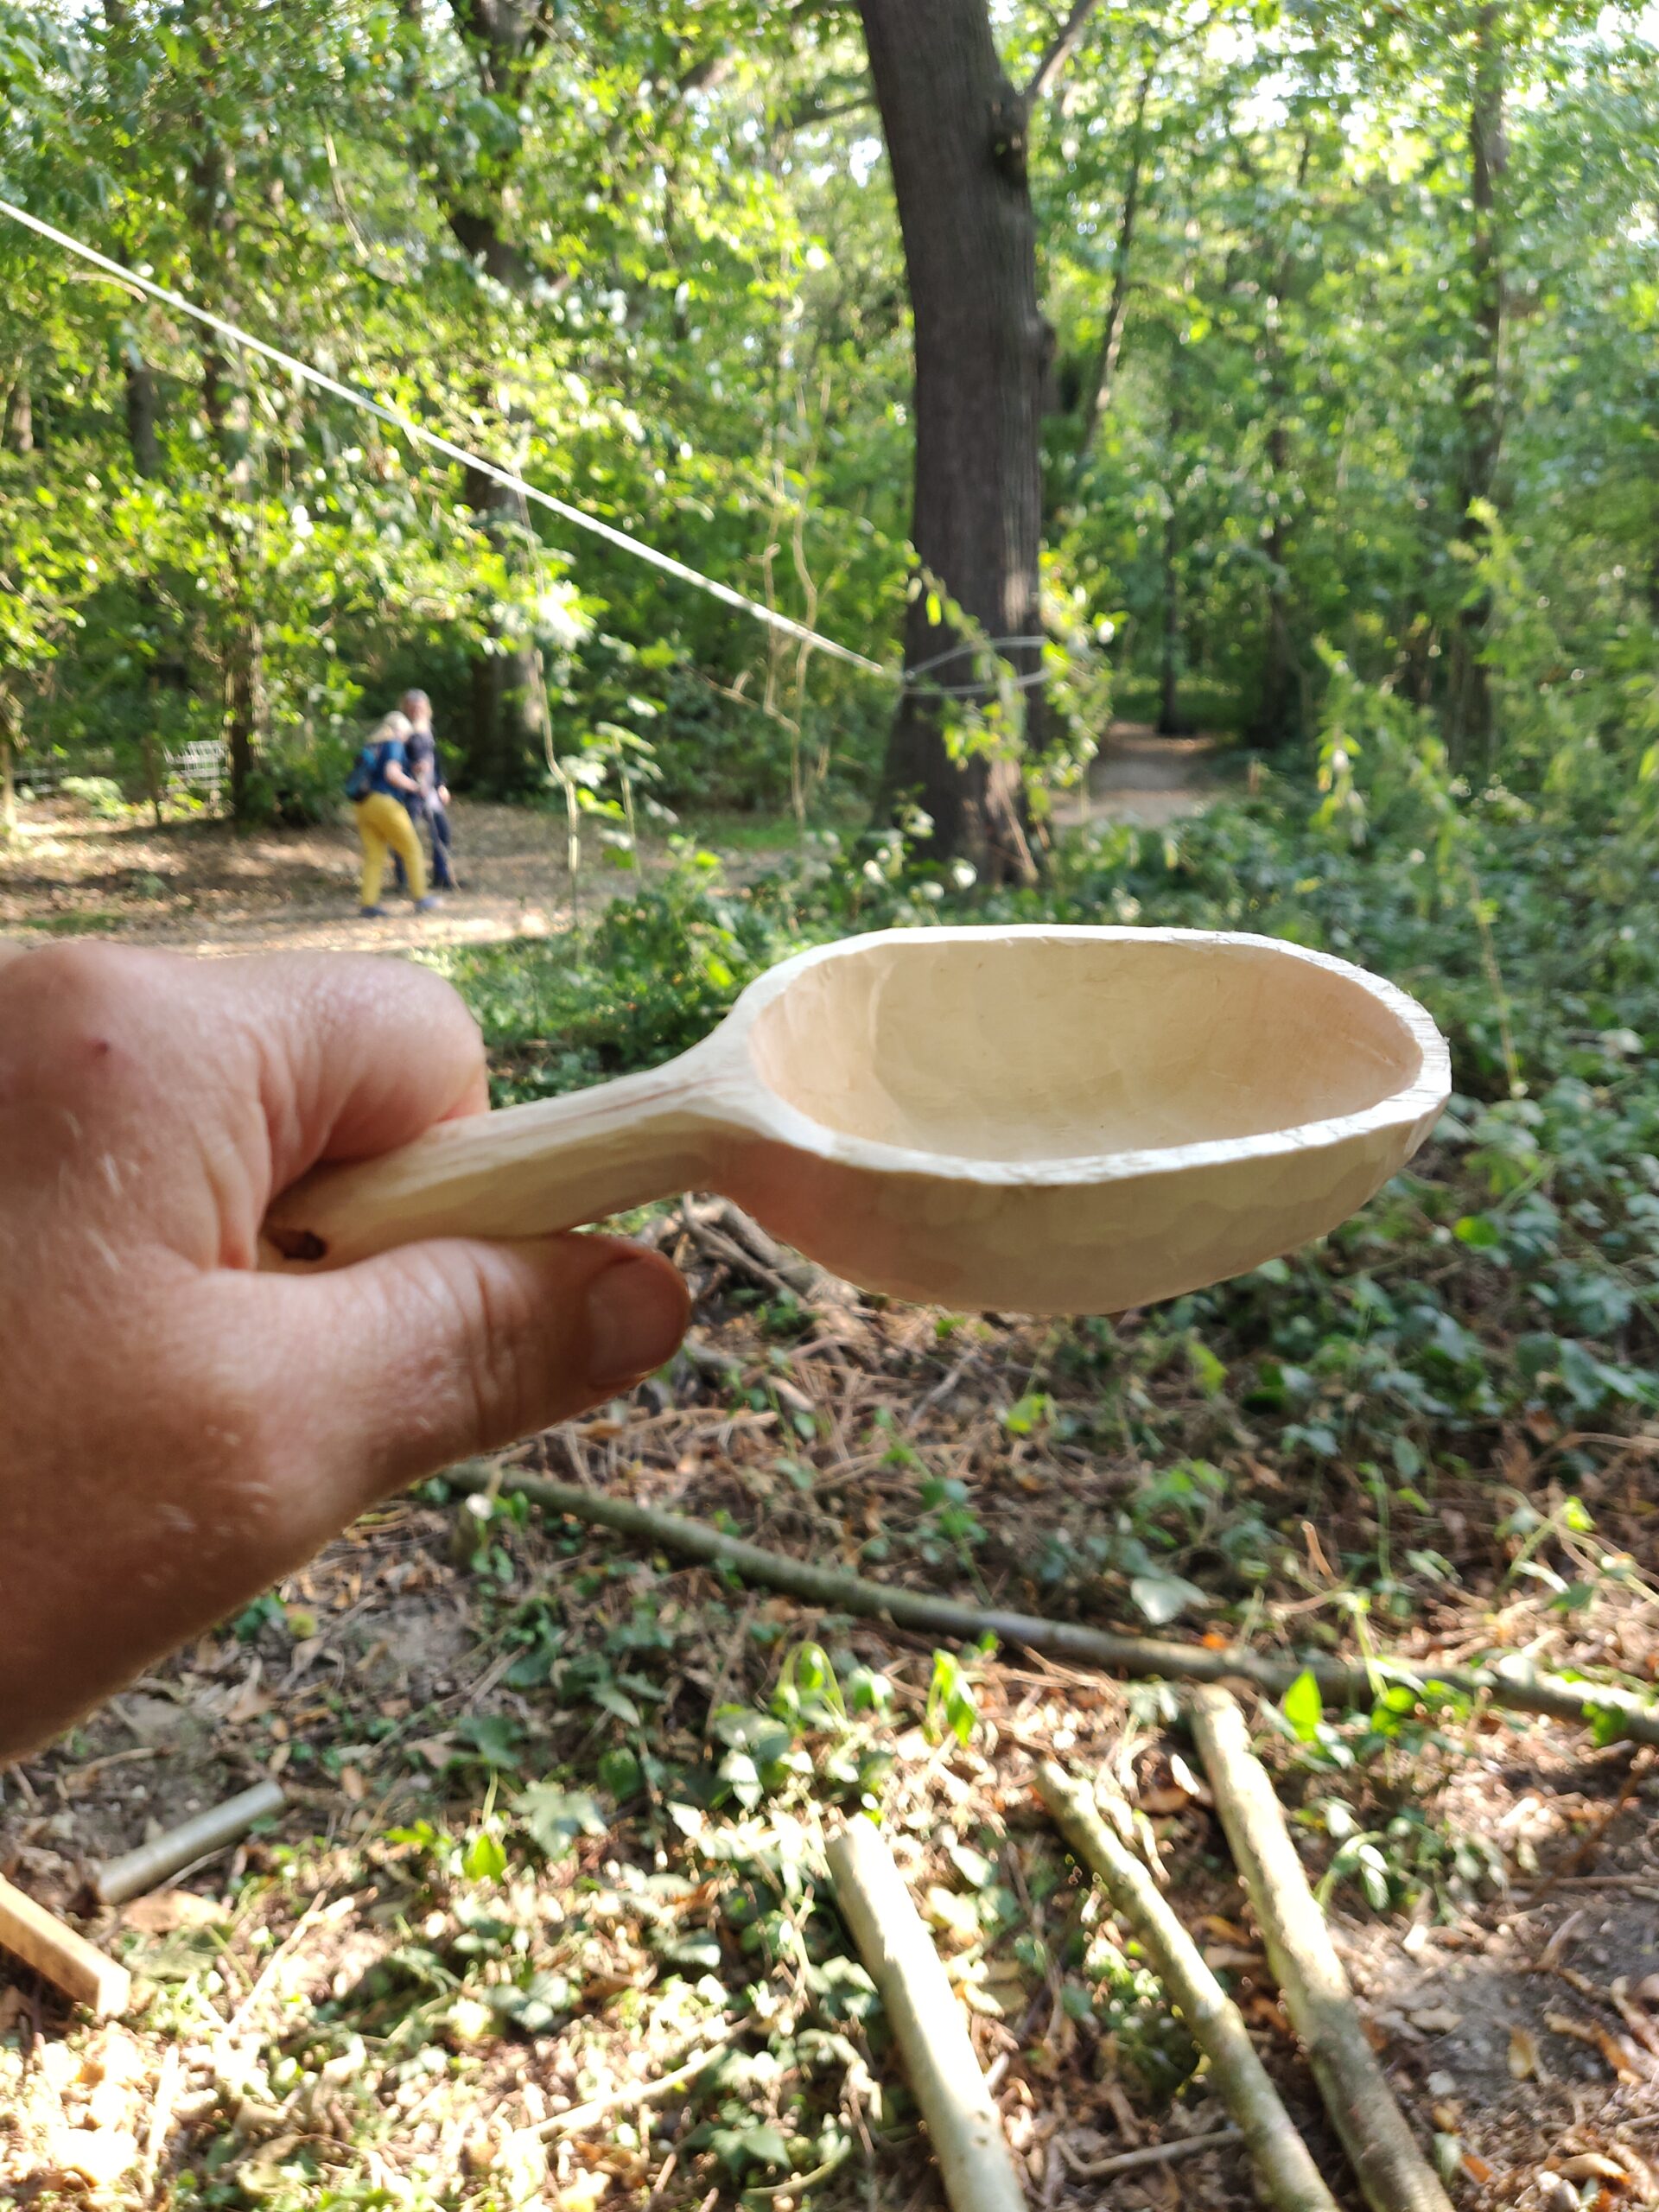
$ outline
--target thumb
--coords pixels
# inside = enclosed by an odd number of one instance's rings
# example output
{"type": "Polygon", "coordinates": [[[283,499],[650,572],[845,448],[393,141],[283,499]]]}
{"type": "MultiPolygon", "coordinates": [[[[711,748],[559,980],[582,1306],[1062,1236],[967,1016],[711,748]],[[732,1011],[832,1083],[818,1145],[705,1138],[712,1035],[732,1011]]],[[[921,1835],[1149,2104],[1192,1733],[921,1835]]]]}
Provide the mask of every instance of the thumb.
{"type": "Polygon", "coordinates": [[[506,1243],[446,1238],[404,1248],[327,1275],[269,1278],[291,1305],[279,1342],[294,1332],[308,1349],[309,1463],[334,1495],[315,1502],[324,1517],[342,1521],[370,1500],[465,1458],[533,1433],[633,1384],[671,1357],[688,1325],[690,1300],[683,1281],[664,1258],[607,1236],[580,1235],[506,1243]]]}

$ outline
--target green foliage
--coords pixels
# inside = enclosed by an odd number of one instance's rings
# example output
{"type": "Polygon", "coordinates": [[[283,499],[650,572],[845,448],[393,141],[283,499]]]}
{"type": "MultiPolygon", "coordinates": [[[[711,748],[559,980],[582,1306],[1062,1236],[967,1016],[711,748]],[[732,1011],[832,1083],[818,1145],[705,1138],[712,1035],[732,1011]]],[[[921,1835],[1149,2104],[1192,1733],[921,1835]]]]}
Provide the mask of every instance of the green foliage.
{"type": "MultiPolygon", "coordinates": [[[[874,842],[864,869],[798,860],[736,890],[695,856],[614,906],[575,950],[537,943],[445,957],[484,1018],[505,1095],[535,1095],[663,1058],[706,1033],[753,974],[804,944],[893,920],[1056,918],[1253,930],[1364,961],[1423,998],[1451,1039],[1458,1095],[1424,1156],[1324,1244],[1145,1316],[1129,1333],[1080,1323],[1001,1414],[1007,1451],[1128,1447],[1159,1470],[1112,1510],[1074,1525],[1046,1513],[1027,1568],[1052,1591],[1102,1582],[1125,1613],[1157,1626],[1241,1605],[1287,1565],[1287,1532],[1232,1447],[1242,1432],[1272,1464],[1357,1489],[1376,1534],[1338,1563],[1345,1583],[1387,1623],[1404,1618],[1453,1578],[1436,1519],[1440,1484],[1487,1468],[1504,1437],[1520,1433],[1550,1444],[1554,1476],[1579,1497],[1598,1461],[1576,1432],[1615,1433],[1659,1407],[1659,899],[1626,821],[1578,787],[1464,795],[1421,715],[1333,668],[1324,791],[1282,785],[1161,831],[1119,826],[1064,847],[1042,891],[967,897],[874,842]],[[1160,1410],[1179,1377],[1188,1410],[1160,1410]]],[[[987,1536],[973,1484],[925,1467],[900,1428],[877,1413],[865,1447],[914,1472],[914,1517],[870,1534],[864,1550],[873,1566],[899,1553],[976,1582],[987,1536]]],[[[1614,1572],[1593,1535],[1549,1512],[1535,1554],[1516,1523],[1516,1573],[1546,1570],[1562,1608],[1592,1605],[1614,1572]]],[[[1292,1698],[1286,1725],[1324,1762],[1349,1757],[1343,1723],[1292,1698]]],[[[1379,1740],[1402,1725],[1384,1695],[1368,1725],[1379,1740]]]]}
{"type": "MultiPolygon", "coordinates": [[[[1341,667],[1452,742],[1460,772],[1496,764],[1455,727],[1453,669],[1473,654],[1493,690],[1506,779],[1659,792],[1659,691],[1653,683],[1656,385],[1645,147],[1659,99],[1651,29],[1635,8],[1527,7],[1501,18],[1508,160],[1484,219],[1466,194],[1474,11],[1334,6],[1098,9],[1033,129],[1031,168],[1055,360],[1043,435],[1050,535],[1041,579],[1049,680],[1033,811],[1080,779],[1109,709],[1151,715],[1167,671],[1180,714],[1275,747],[1307,740],[1341,667]],[[1495,353],[1478,313],[1489,248],[1508,304],[1495,353]]],[[[916,576],[906,538],[914,428],[902,251],[853,11],[733,0],[686,12],[575,0],[524,16],[302,0],[280,11],[230,0],[196,16],[141,0],[116,11],[0,7],[0,181],[12,196],[709,575],[882,656],[912,584],[947,605],[947,581],[916,576]]],[[[412,680],[429,690],[456,769],[481,786],[553,795],[626,861],[646,805],[790,808],[802,826],[868,803],[893,705],[889,690],[461,472],[252,358],[219,364],[205,334],[0,226],[0,736],[28,753],[114,749],[124,788],[155,795],[162,750],[248,724],[259,763],[248,810],[292,822],[327,812],[331,750],[412,680]]],[[[1020,749],[1029,703],[981,639],[989,703],[952,715],[962,754],[1020,749]]],[[[1023,82],[1052,34],[1050,10],[1020,0],[994,16],[1007,66],[1023,82]]]]}
{"type": "Polygon", "coordinates": [[[60,787],[66,797],[78,803],[99,818],[108,821],[118,821],[125,817],[129,810],[118,785],[111,779],[101,777],[72,776],[64,779],[60,787]]]}

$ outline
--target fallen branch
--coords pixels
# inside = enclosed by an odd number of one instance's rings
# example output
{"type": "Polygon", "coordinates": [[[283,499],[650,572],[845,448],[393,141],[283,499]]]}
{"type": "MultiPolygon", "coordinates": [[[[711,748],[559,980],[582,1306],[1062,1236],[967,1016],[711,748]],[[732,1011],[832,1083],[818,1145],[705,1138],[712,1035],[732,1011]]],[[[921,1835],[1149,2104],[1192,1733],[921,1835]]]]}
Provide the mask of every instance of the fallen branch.
{"type": "Polygon", "coordinates": [[[1114,1905],[1131,1924],[1198,2047],[1210,2062],[1211,2076],[1255,2164],[1266,2194],[1280,2212],[1337,2212],[1336,2204],[1255,2050],[1243,2017],[1220,1985],[1139,1856],[1120,1840],[1097,1810],[1091,1791],[1050,1759],[1038,1769],[1037,1786],[1077,1859],[1101,1878],[1114,1905]]]}
{"type": "Polygon", "coordinates": [[[580,2132],[609,2116],[656,2101],[689,2083],[716,2061],[741,2031],[742,2023],[730,2024],[714,2038],[703,2038],[693,2056],[667,2073],[645,2081],[628,2083],[612,2092],[568,2107],[522,2132],[542,2141],[580,2132]]]}
{"type": "MultiPolygon", "coordinates": [[[[510,1471],[502,1485],[553,1511],[611,1529],[646,1547],[725,1568],[805,1603],[927,1634],[976,1641],[988,1633],[1002,1643],[1130,1676],[1203,1683],[1247,1682],[1268,1697],[1280,1698],[1304,1671],[1312,1674],[1328,1702],[1357,1708],[1374,1702],[1379,1683],[1421,1690],[1433,1684],[1471,1700],[1482,1697],[1505,1709],[1581,1724],[1599,1715],[1617,1719],[1622,1733],[1637,1741],[1659,1745],[1659,1710],[1630,1691],[1608,1685],[1574,1682],[1517,1668],[1453,1667],[1381,1658],[1355,1665],[1320,1655],[1279,1660],[1240,1646],[1207,1647],[1112,1632],[903,1590],[775,1553],[698,1522],[574,1484],[510,1471]]],[[[468,1467],[452,1470],[447,1479],[463,1491],[484,1488],[486,1478],[468,1467]]]]}
{"type": "Polygon", "coordinates": [[[851,1287],[814,1262],[779,1245],[763,1228],[731,1200],[720,1198],[708,1210],[698,1209],[700,1217],[715,1224],[806,1302],[846,1306],[856,1297],[851,1287]]]}
{"type": "Polygon", "coordinates": [[[1074,2178],[1096,2179],[1172,2163],[1204,2152],[1242,2141],[1241,2130],[1230,2126],[1187,2137],[1181,2137],[1090,2160],[1083,2159],[1071,2151],[1063,2138],[1057,2138],[1064,2164],[1074,2178]]]}
{"type": "Polygon", "coordinates": [[[872,1822],[860,1816],[849,1822],[828,1845],[827,1858],[841,1912],[881,1997],[885,2012],[927,2127],[948,2201],[956,2212],[1025,2212],[1026,2196],[996,2110],[977,2062],[957,1998],[885,1842],[872,1822]]]}
{"type": "Polygon", "coordinates": [[[769,1367],[741,1360],[689,1337],[682,1344],[678,1354],[694,1371],[704,1378],[735,1388],[745,1385],[750,1380],[764,1388],[769,1388],[779,1403],[793,1411],[816,1418],[817,1407],[807,1394],[769,1367]]]}
{"type": "Polygon", "coordinates": [[[1268,1961],[1325,2105],[1372,2212],[1452,2212],[1449,2197],[1417,2145],[1369,2042],[1344,1973],[1307,1879],[1268,1777],[1251,1749],[1248,1729],[1237,1704],[1224,1690],[1211,1688],[1196,1690],[1190,1702],[1195,1735],[1215,1797],[1216,1807],[1264,1940],[1268,1961]]]}

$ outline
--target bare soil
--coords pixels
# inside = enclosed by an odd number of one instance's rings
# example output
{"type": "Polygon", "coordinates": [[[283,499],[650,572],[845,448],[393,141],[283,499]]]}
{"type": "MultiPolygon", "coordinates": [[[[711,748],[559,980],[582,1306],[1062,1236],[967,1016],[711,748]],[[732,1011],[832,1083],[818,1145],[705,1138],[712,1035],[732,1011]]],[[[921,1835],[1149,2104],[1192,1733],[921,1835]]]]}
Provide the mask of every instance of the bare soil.
{"type": "MultiPolygon", "coordinates": [[[[456,869],[463,889],[429,916],[416,916],[408,900],[386,892],[387,919],[362,920],[357,912],[359,847],[349,824],[238,834],[219,819],[100,821],[62,800],[24,805],[16,841],[0,843],[0,929],[25,940],[71,931],[181,947],[208,955],[260,950],[393,949],[496,941],[559,929],[569,919],[570,901],[561,826],[549,815],[501,804],[460,799],[453,810],[456,869]]],[[[595,865],[591,894],[596,900],[614,887],[614,875],[595,865]]]]}
{"type": "MultiPolygon", "coordinates": [[[[463,888],[426,917],[387,890],[385,920],[361,919],[357,912],[358,845],[350,823],[234,834],[227,822],[204,817],[153,823],[145,814],[107,823],[62,798],[22,804],[17,837],[0,842],[0,931],[25,942],[77,932],[178,947],[207,956],[270,950],[412,950],[423,946],[482,944],[559,932],[573,918],[562,818],[525,808],[461,798],[452,807],[456,869],[463,888]]],[[[1212,739],[1162,740],[1141,726],[1116,723],[1091,769],[1087,793],[1059,810],[1062,827],[1121,820],[1155,828],[1203,809],[1211,792],[1212,739]]],[[[594,910],[618,887],[619,874],[591,837],[584,845],[582,902],[594,910]]],[[[765,864],[768,849],[746,842],[734,877],[765,864]]],[[[647,873],[665,865],[665,849],[650,843],[641,852],[647,873]]],[[[778,823],[774,851],[790,842],[790,824],[778,823]]]]}

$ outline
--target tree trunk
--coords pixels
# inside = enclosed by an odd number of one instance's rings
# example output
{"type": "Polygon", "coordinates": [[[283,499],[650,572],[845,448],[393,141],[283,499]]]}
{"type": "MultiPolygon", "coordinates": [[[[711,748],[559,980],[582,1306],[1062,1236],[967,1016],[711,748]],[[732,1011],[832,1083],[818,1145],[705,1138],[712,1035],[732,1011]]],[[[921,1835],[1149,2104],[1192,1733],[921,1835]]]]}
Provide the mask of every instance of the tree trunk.
{"type": "Polygon", "coordinates": [[[159,454],[157,433],[158,400],[154,372],[134,345],[128,344],[124,357],[125,411],[130,448],[135,470],[141,478],[151,479],[159,474],[159,454]]]}
{"type": "Polygon", "coordinates": [[[1158,734],[1170,736],[1187,734],[1187,725],[1179,708],[1179,688],[1182,665],[1182,603],[1179,569],[1181,536],[1178,486],[1180,466],[1180,439],[1185,428],[1178,354],[1172,362],[1169,423],[1169,479],[1166,487],[1167,505],[1163,541],[1162,621],[1160,652],[1160,712],[1156,728],[1158,734]]]}
{"type": "Polygon", "coordinates": [[[20,456],[33,454],[35,445],[31,390],[27,380],[21,378],[13,386],[8,397],[5,412],[4,442],[8,449],[20,456]]]}
{"type": "Polygon", "coordinates": [[[8,839],[15,836],[17,825],[15,773],[15,751],[11,722],[11,709],[3,696],[0,694],[0,837],[8,839]]]}
{"type": "Polygon", "coordinates": [[[1179,704],[1181,635],[1181,611],[1179,568],[1179,513],[1172,495],[1165,524],[1163,570],[1163,613],[1160,649],[1160,712],[1156,728],[1158,734],[1169,736],[1185,734],[1185,725],[1179,704]]]}
{"type": "MultiPolygon", "coordinates": [[[[469,766],[480,784],[497,791],[521,791],[543,776],[545,750],[543,710],[533,647],[503,650],[494,642],[474,653],[471,671],[466,753],[469,766]]],[[[530,255],[507,236],[503,222],[507,184],[499,162],[459,175],[448,172],[440,158],[434,162],[437,188],[452,237],[492,282],[515,294],[527,291],[537,273],[530,255]]],[[[552,12],[516,7],[508,0],[461,0],[452,11],[481,91],[488,99],[509,103],[519,94],[551,26],[552,12]]],[[[486,529],[494,535],[511,521],[515,511],[514,494],[492,480],[469,469],[464,481],[464,497],[486,529]]],[[[404,18],[417,33],[424,29],[422,0],[404,0],[404,18]]],[[[486,358],[493,347],[490,330],[480,327],[480,354],[486,358]]],[[[481,394],[484,416],[493,412],[493,395],[481,394]]]]}
{"type": "Polygon", "coordinates": [[[1114,254],[1111,293],[1093,378],[1084,397],[1082,425],[1073,472],[1073,493],[1083,477],[1098,428],[1109,410],[1121,354],[1127,311],[1128,274],[1141,198],[1145,155],[1145,116],[1158,58],[1148,57],[1140,81],[1129,142],[1129,161],[1114,254]]]}
{"type": "Polygon", "coordinates": [[[1247,733],[1248,743],[1263,751],[1280,747],[1294,734],[1299,717],[1299,684],[1290,627],[1285,514],[1290,457],[1288,434],[1281,421],[1273,423],[1268,438],[1272,509],[1263,550],[1268,571],[1262,668],[1256,708],[1247,733]]]}
{"type": "MultiPolygon", "coordinates": [[[[544,752],[541,696],[537,683],[534,647],[495,647],[478,649],[473,658],[469,694],[468,763],[480,785],[496,792],[518,792],[543,775],[544,752]]],[[[468,505],[493,536],[522,519],[526,529],[531,526],[512,491],[470,467],[465,472],[463,492],[468,505]]]]}
{"type": "MultiPolygon", "coordinates": [[[[1291,448],[1286,353],[1279,322],[1295,276],[1294,253],[1288,239],[1273,260],[1268,289],[1265,325],[1268,525],[1263,544],[1267,578],[1262,670],[1257,704],[1246,736],[1250,744],[1262,750],[1278,747],[1295,734],[1299,719],[1300,690],[1290,626],[1288,578],[1286,572],[1287,510],[1291,491],[1291,448]]],[[[1296,175],[1298,199],[1305,188],[1312,152],[1312,136],[1304,136],[1296,175]]]]}
{"type": "MultiPolygon", "coordinates": [[[[1025,828],[1018,733],[1005,729],[996,747],[953,760],[946,729],[954,712],[995,700],[971,638],[991,641],[1020,677],[1035,678],[1042,662],[1039,634],[1041,493],[1039,424],[1049,334],[1037,307],[1034,222],[1027,175],[1027,105],[1001,69],[984,0],[861,0],[861,14],[893,175],[906,263],[914,328],[916,429],[913,541],[923,576],[906,620],[906,662],[931,679],[906,687],[890,735],[883,798],[914,796],[931,819],[931,853],[966,857],[993,882],[1035,874],[1025,828]],[[969,632],[953,624],[941,598],[952,600],[968,619],[969,632]]],[[[1041,689],[1034,680],[1022,692],[1027,744],[1039,737],[1041,689]]]]}
{"type": "MultiPolygon", "coordinates": [[[[224,496],[217,522],[223,562],[231,584],[219,631],[232,820],[240,824],[248,819],[262,701],[262,645],[246,534],[237,526],[234,509],[251,503],[253,481],[253,420],[249,395],[243,376],[210,341],[202,352],[202,406],[224,472],[224,496]]],[[[208,293],[225,311],[232,312],[237,240],[233,162],[220,142],[203,123],[200,142],[191,169],[208,293]]]]}
{"type": "MultiPolygon", "coordinates": [[[[159,474],[156,386],[153,372],[135,345],[130,342],[124,352],[125,413],[130,449],[136,474],[147,480],[159,474]]],[[[137,585],[137,596],[151,637],[145,672],[146,715],[141,746],[146,791],[156,826],[162,824],[165,791],[164,764],[154,727],[158,686],[156,637],[162,620],[158,596],[153,582],[146,575],[137,585]]]]}
{"type": "MultiPolygon", "coordinates": [[[[1459,531],[1478,551],[1484,550],[1490,534],[1484,524],[1469,518],[1471,503],[1495,499],[1502,432],[1500,377],[1504,297],[1498,192],[1505,166],[1503,9],[1500,0],[1483,0],[1477,11],[1469,130],[1472,224],[1471,240],[1471,319],[1469,353],[1459,394],[1463,438],[1459,503],[1459,531]]],[[[1484,763],[1490,753],[1494,730],[1489,675],[1481,656],[1491,610],[1490,594],[1479,591],[1461,607],[1451,641],[1450,738],[1455,759],[1484,763]]]]}
{"type": "Polygon", "coordinates": [[[234,525],[233,506],[247,499],[251,486],[251,414],[245,386],[229,381],[226,362],[214,352],[204,358],[204,404],[226,469],[226,501],[218,523],[223,559],[231,582],[228,603],[223,611],[222,659],[232,817],[239,824],[248,819],[258,730],[262,643],[244,533],[234,525]]]}

